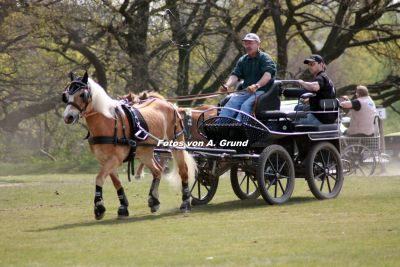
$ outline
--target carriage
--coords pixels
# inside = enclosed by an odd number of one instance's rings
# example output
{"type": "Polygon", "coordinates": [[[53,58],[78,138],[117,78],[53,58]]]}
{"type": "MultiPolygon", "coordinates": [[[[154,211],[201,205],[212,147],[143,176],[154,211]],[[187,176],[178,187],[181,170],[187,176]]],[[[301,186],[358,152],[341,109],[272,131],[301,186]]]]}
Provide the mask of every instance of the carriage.
{"type": "MultiPolygon", "coordinates": [[[[89,131],[87,138],[92,152],[101,165],[96,181],[96,188],[94,200],[94,211],[95,219],[103,219],[106,210],[102,192],[102,187],[107,176],[111,178],[121,205],[118,209],[118,218],[125,218],[129,216],[129,203],[116,170],[124,161],[128,161],[128,171],[136,156],[152,173],[153,177],[147,202],[151,212],[156,212],[160,206],[158,189],[163,168],[154,156],[154,152],[171,153],[174,161],[175,180],[181,184],[182,196],[181,211],[188,212],[192,205],[206,204],[213,198],[218,186],[219,177],[226,172],[230,171],[233,190],[240,199],[257,198],[260,194],[270,204],[280,204],[288,201],[293,191],[295,178],[305,178],[314,196],[319,199],[335,198],[340,192],[343,182],[343,168],[340,156],[339,131],[339,123],[316,126],[299,124],[298,119],[307,115],[305,111],[280,112],[281,97],[310,98],[312,94],[286,87],[294,81],[276,81],[269,90],[258,98],[255,105],[254,116],[243,113],[240,122],[231,118],[219,116],[218,112],[222,107],[212,107],[203,111],[197,121],[197,130],[208,143],[204,146],[189,147],[185,141],[183,119],[174,105],[162,99],[152,98],[138,105],[133,105],[110,98],[101,86],[91,79],[86,72],[82,78],[71,74],[71,82],[66,88],[63,94],[63,101],[67,104],[63,117],[66,124],[76,123],[80,117],[84,117],[89,131]],[[167,149],[158,146],[167,142],[167,149]],[[194,184],[190,186],[189,181],[194,178],[194,184]]],[[[322,109],[321,113],[338,113],[338,103],[336,99],[324,99],[319,102],[322,109]]]]}
{"type": "Polygon", "coordinates": [[[380,164],[382,171],[385,165],[389,160],[389,155],[384,153],[383,132],[382,122],[379,116],[377,114],[374,119],[374,133],[370,136],[346,136],[344,135],[340,136],[340,145],[342,153],[341,153],[344,171],[347,175],[360,176],[369,176],[375,173],[375,172],[380,164]]]}
{"type": "MultiPolygon", "coordinates": [[[[238,199],[255,199],[261,194],[264,200],[270,204],[282,204],[289,200],[292,194],[296,178],[305,178],[312,193],[318,199],[328,199],[336,197],[340,192],[344,180],[342,162],[340,152],[340,144],[339,123],[325,124],[318,126],[299,124],[298,119],[307,115],[307,111],[280,111],[281,98],[297,97],[299,104],[301,99],[311,97],[310,93],[306,93],[299,88],[292,88],[293,81],[276,81],[271,89],[266,93],[260,96],[255,105],[254,116],[242,113],[242,118],[240,122],[232,118],[206,115],[211,112],[219,114],[221,107],[210,108],[202,113],[197,123],[198,130],[207,140],[211,140],[211,146],[199,150],[191,148],[191,153],[196,160],[198,169],[195,182],[191,187],[192,205],[206,204],[211,201],[216,192],[220,176],[229,171],[232,188],[238,199]]],[[[321,100],[322,113],[339,113],[338,100],[321,100]]]]}

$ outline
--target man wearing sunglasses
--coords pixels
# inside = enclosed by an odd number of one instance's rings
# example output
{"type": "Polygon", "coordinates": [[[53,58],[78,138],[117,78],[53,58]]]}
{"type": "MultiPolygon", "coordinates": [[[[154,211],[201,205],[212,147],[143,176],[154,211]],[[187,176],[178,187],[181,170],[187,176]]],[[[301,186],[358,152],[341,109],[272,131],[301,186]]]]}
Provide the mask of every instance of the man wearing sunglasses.
{"type": "MultiPolygon", "coordinates": [[[[323,111],[323,110],[319,103],[321,99],[336,99],[336,92],[333,83],[329,78],[326,73],[326,66],[323,59],[320,55],[311,55],[310,57],[304,60],[304,64],[308,64],[308,69],[313,77],[313,81],[309,82],[306,82],[302,80],[298,80],[298,84],[303,88],[308,91],[313,93],[316,95],[309,99],[310,110],[313,111],[323,111]]],[[[337,113],[309,113],[306,118],[300,119],[299,124],[316,125],[334,123],[337,118],[337,113]]]]}

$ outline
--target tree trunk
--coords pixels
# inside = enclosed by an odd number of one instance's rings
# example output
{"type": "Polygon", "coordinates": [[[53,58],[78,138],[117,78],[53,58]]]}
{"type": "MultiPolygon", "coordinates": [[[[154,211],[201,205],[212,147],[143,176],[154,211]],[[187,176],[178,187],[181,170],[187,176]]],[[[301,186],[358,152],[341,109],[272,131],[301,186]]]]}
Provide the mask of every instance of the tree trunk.
{"type": "Polygon", "coordinates": [[[131,81],[128,81],[128,90],[138,93],[145,90],[149,90],[150,77],[148,72],[149,60],[147,52],[147,35],[149,26],[150,10],[150,0],[137,0],[130,6],[128,10],[122,10],[122,13],[125,18],[125,22],[129,32],[123,36],[126,43],[131,66],[131,81]]]}

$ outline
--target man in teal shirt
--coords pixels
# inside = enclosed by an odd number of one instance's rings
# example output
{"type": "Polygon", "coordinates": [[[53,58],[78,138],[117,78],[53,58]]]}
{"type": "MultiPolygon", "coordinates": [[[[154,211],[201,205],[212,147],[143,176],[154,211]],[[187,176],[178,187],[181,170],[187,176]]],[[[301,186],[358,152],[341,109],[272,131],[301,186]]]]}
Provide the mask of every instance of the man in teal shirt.
{"type": "MultiPolygon", "coordinates": [[[[232,94],[230,99],[224,107],[235,109],[248,114],[252,113],[253,104],[258,96],[266,92],[272,86],[276,72],[276,66],[271,57],[266,53],[260,51],[260,39],[255,33],[248,33],[242,40],[244,46],[246,50],[247,54],[241,57],[238,61],[232,73],[224,85],[219,89],[223,92],[226,92],[228,88],[232,87],[237,83],[239,79],[243,79],[243,90],[241,90],[232,94]]],[[[219,115],[222,117],[229,117],[236,118],[239,122],[241,119],[241,114],[233,110],[224,108],[219,115]]]]}

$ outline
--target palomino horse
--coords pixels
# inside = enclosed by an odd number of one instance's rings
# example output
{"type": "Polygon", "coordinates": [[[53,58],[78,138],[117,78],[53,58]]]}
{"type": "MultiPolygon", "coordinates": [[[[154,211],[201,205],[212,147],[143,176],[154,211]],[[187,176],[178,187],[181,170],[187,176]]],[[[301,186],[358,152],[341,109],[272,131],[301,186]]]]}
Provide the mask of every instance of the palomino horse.
{"type": "MultiPolygon", "coordinates": [[[[184,129],[189,132],[189,137],[190,141],[200,141],[205,142],[209,141],[199,134],[197,127],[197,123],[199,118],[203,111],[207,110],[215,106],[210,105],[203,105],[198,107],[188,108],[178,108],[178,112],[183,119],[186,117],[190,117],[191,121],[190,128],[184,129]]],[[[144,92],[138,95],[131,93],[127,95],[121,97],[121,99],[125,99],[129,102],[136,104],[149,99],[154,98],[165,99],[163,96],[155,92],[144,92]]],[[[164,170],[170,156],[161,154],[159,158],[159,163],[164,170]]],[[[135,178],[138,180],[141,179],[144,166],[142,162],[136,170],[135,178]]],[[[205,114],[205,119],[216,116],[218,111],[215,109],[205,114]]]]}
{"type": "MultiPolygon", "coordinates": [[[[106,177],[110,176],[117,192],[120,204],[117,215],[122,218],[129,216],[128,207],[128,201],[116,170],[130,154],[132,141],[124,137],[133,135],[127,116],[121,106],[121,102],[111,99],[106,93],[101,86],[88,77],[87,73],[82,77],[74,77],[71,73],[71,82],[63,96],[67,106],[64,112],[64,121],[68,124],[78,121],[80,115],[84,117],[88,127],[90,138],[95,139],[119,140],[119,143],[104,142],[90,143],[90,149],[102,166],[96,178],[96,188],[94,202],[94,213],[96,219],[102,219],[106,210],[102,194],[102,188],[106,177]]],[[[153,178],[148,198],[148,204],[152,212],[158,211],[160,205],[158,189],[162,172],[162,168],[154,158],[154,149],[159,140],[174,140],[178,142],[184,142],[184,135],[176,134],[183,131],[181,120],[175,108],[169,103],[160,99],[155,99],[136,106],[136,108],[141,114],[148,126],[148,138],[137,143],[135,155],[151,171],[153,178]]],[[[191,155],[182,150],[172,149],[172,154],[174,161],[174,168],[178,168],[178,172],[181,179],[182,189],[182,202],[180,209],[184,212],[190,211],[190,195],[188,183],[189,178],[194,179],[196,168],[195,162],[191,155]]]]}

